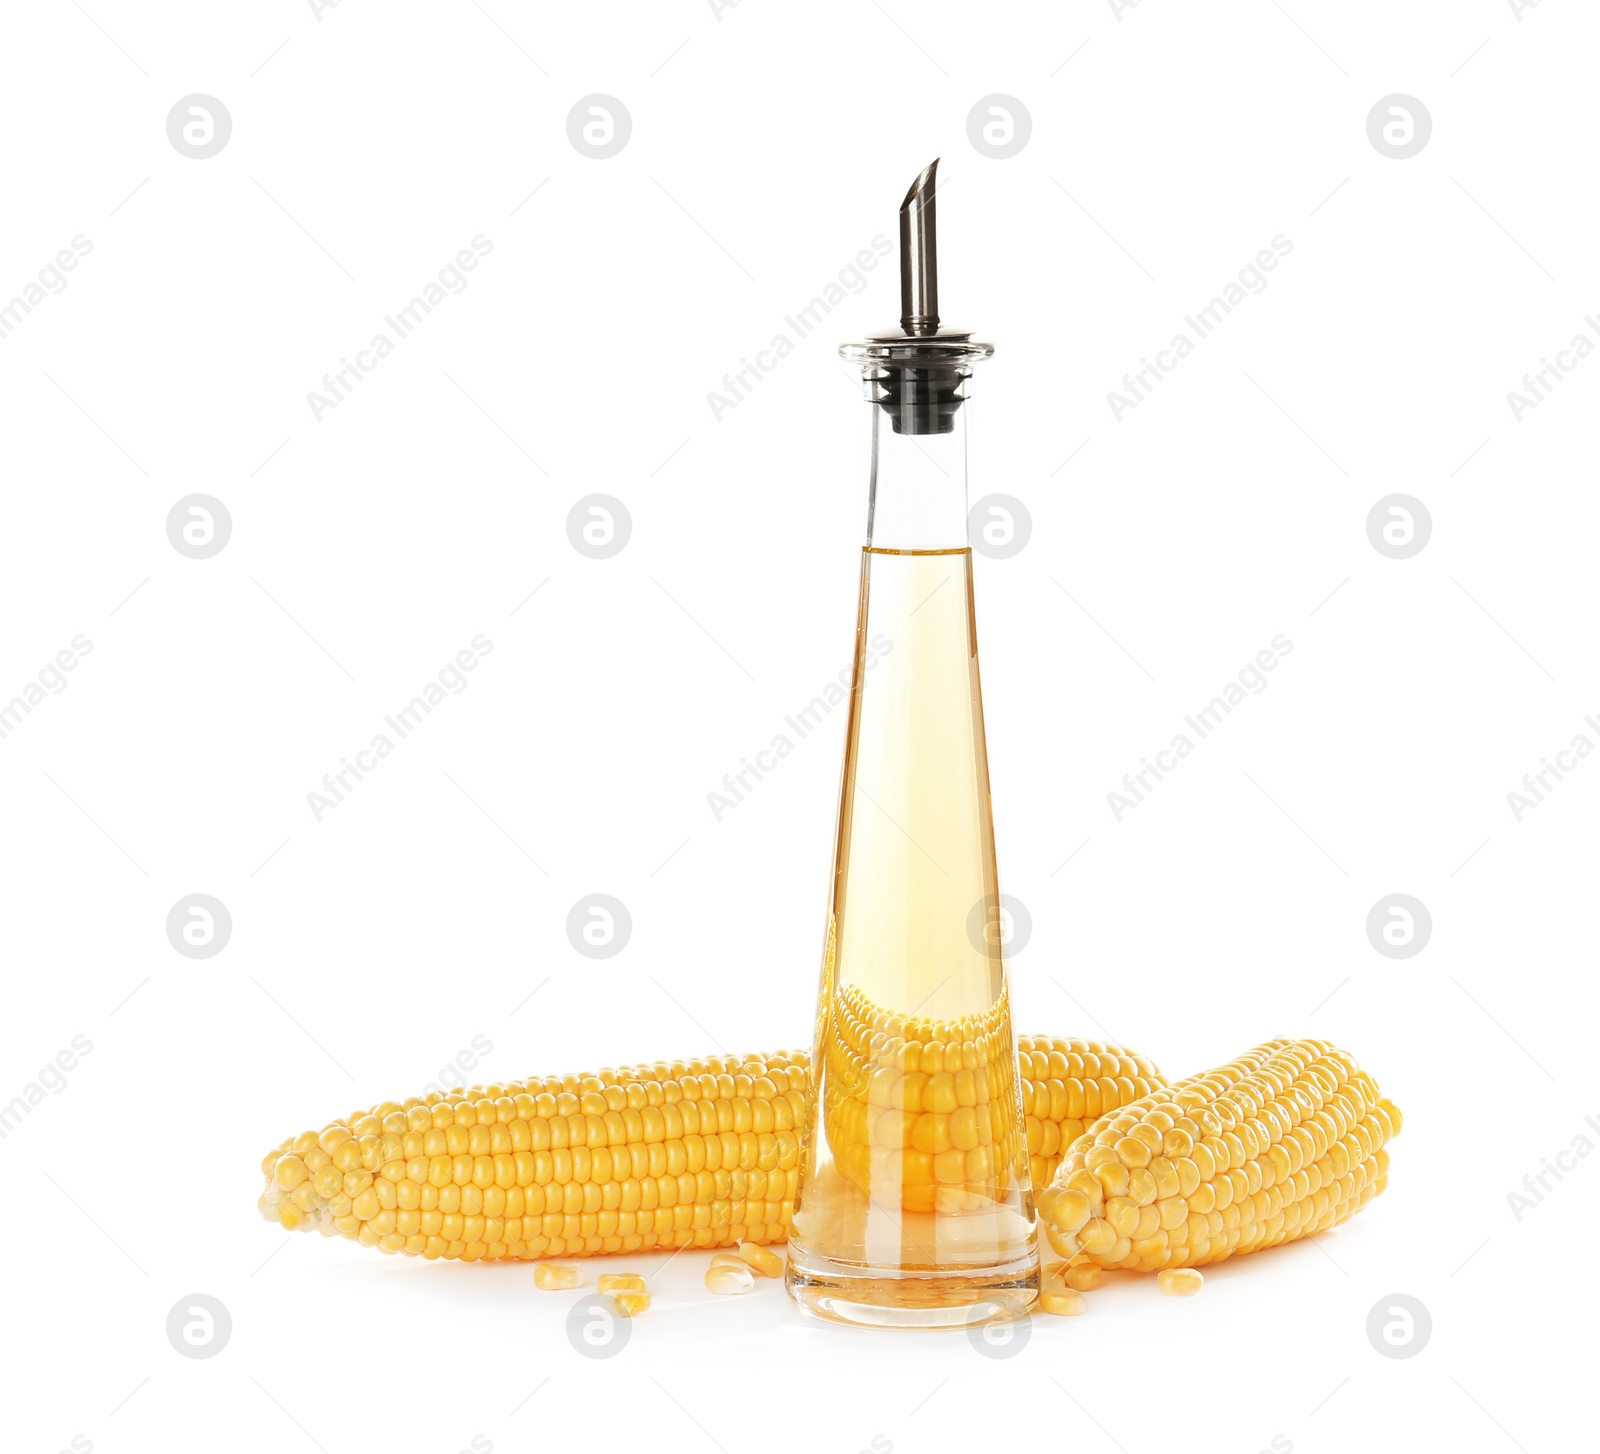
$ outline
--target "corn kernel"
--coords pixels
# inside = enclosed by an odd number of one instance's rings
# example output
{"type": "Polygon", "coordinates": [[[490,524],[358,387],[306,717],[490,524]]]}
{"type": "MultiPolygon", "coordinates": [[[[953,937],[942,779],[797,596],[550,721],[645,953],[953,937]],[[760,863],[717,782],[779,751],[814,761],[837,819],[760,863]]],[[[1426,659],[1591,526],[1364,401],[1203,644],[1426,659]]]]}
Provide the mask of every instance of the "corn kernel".
{"type": "Polygon", "coordinates": [[[1203,1275],[1195,1268],[1175,1268],[1159,1271],[1157,1279],[1160,1291],[1171,1296],[1190,1296],[1199,1292],[1203,1285],[1203,1275]]]}
{"type": "Polygon", "coordinates": [[[1109,1252],[1117,1242],[1118,1234],[1105,1219],[1093,1219],[1086,1227],[1080,1236],[1081,1245],[1086,1252],[1093,1254],[1109,1252]]]}
{"type": "Polygon", "coordinates": [[[1099,1287],[1103,1280],[1103,1270],[1093,1263],[1081,1263],[1068,1268],[1063,1277],[1066,1287],[1079,1291],[1087,1291],[1099,1287]]]}
{"type": "Polygon", "coordinates": [[[575,1288],[581,1285],[583,1275],[577,1267],[555,1263],[541,1262],[534,1267],[534,1285],[541,1290],[562,1290],[575,1288]]]}
{"type": "Polygon", "coordinates": [[[643,1293],[648,1289],[644,1277],[635,1273],[603,1273],[597,1280],[597,1288],[601,1293],[620,1292],[632,1292],[643,1293]]]}
{"type": "Polygon", "coordinates": [[[741,1241],[738,1247],[738,1255],[754,1271],[762,1276],[772,1278],[782,1277],[784,1270],[784,1258],[769,1248],[749,1241],[741,1241]]]}
{"type": "Polygon", "coordinates": [[[1059,1316],[1075,1316],[1087,1312],[1088,1302],[1081,1292],[1068,1288],[1057,1286],[1046,1286],[1040,1293],[1038,1304],[1040,1310],[1048,1314],[1059,1316]]]}
{"type": "Polygon", "coordinates": [[[755,1285],[755,1275],[748,1266],[723,1265],[709,1267],[705,1275],[705,1284],[709,1292],[721,1295],[735,1295],[751,1292],[755,1285]]]}
{"type": "Polygon", "coordinates": [[[649,1309],[652,1302],[648,1293],[636,1292],[620,1292],[612,1295],[612,1301],[619,1315],[631,1318],[649,1309]]]}

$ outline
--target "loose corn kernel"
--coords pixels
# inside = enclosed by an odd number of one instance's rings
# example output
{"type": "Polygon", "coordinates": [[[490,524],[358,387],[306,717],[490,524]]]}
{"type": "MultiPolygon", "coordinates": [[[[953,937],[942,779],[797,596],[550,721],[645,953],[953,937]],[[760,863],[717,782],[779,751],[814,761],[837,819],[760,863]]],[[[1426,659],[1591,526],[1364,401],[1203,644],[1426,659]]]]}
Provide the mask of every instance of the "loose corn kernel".
{"type": "Polygon", "coordinates": [[[620,1292],[629,1292],[644,1293],[648,1289],[644,1277],[635,1273],[603,1273],[597,1280],[597,1288],[601,1293],[620,1292]]]}
{"type": "Polygon", "coordinates": [[[618,1314],[630,1318],[648,1310],[651,1305],[649,1293],[639,1292],[619,1292],[612,1295],[612,1301],[618,1314]]]}
{"type": "Polygon", "coordinates": [[[1058,1285],[1048,1285],[1041,1290],[1038,1302],[1040,1310],[1048,1314],[1059,1316],[1075,1316],[1085,1313],[1088,1308],[1088,1301],[1080,1291],[1058,1285]]]}
{"type": "Polygon", "coordinates": [[[1093,1263],[1078,1263],[1067,1269],[1063,1276],[1063,1281],[1066,1287],[1082,1292],[1098,1288],[1103,1283],[1103,1270],[1093,1263]]]}
{"type": "Polygon", "coordinates": [[[1166,1294],[1176,1296],[1190,1296],[1199,1292],[1203,1285],[1203,1275],[1195,1268],[1175,1268],[1159,1271],[1157,1280],[1160,1291],[1166,1294]]]}
{"type": "Polygon", "coordinates": [[[763,1277],[776,1278],[783,1275],[785,1263],[782,1256],[768,1248],[745,1240],[738,1245],[738,1255],[754,1271],[763,1277]]]}
{"type": "Polygon", "coordinates": [[[541,1262],[536,1265],[534,1271],[535,1286],[542,1290],[562,1290],[575,1288],[581,1285],[582,1275],[578,1268],[557,1263],[541,1262]]]}
{"type": "Polygon", "coordinates": [[[754,1274],[748,1266],[724,1264],[709,1267],[705,1275],[705,1287],[712,1293],[722,1295],[735,1295],[751,1292],[756,1284],[754,1274]]]}

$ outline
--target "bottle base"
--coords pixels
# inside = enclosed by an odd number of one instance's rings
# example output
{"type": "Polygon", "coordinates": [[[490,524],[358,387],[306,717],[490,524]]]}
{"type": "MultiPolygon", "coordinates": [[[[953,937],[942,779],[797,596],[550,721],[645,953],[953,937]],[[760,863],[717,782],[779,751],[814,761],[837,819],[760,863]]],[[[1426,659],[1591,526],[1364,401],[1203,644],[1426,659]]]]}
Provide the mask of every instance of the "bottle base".
{"type": "Polygon", "coordinates": [[[909,1329],[967,1329],[1028,1316],[1039,1295],[1040,1271],[1037,1258],[1030,1256],[1001,1267],[938,1274],[865,1268],[809,1259],[792,1245],[785,1280],[786,1289],[804,1314],[848,1326],[909,1329]]]}

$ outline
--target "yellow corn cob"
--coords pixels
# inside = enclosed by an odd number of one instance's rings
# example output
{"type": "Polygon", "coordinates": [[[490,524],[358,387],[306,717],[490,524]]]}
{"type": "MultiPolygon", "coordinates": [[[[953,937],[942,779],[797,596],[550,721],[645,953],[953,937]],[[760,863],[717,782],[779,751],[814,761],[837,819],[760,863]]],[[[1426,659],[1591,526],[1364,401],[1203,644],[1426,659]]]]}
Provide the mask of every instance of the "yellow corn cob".
{"type": "Polygon", "coordinates": [[[389,1251],[466,1260],[576,1256],[685,1245],[716,1246],[785,1240],[798,1167],[798,1125],[808,1088],[805,1056],[781,1052],[771,1056],[653,1064],[587,1076],[553,1077],[383,1104],[284,1143],[261,1163],[269,1179],[260,1209],[286,1227],[313,1227],[389,1251]]]}
{"type": "MultiPolygon", "coordinates": [[[[380,1105],[286,1140],[263,1159],[262,1215],[286,1227],[336,1234],[391,1252],[466,1260],[570,1257],[680,1246],[727,1247],[785,1241],[788,1234],[799,1165],[798,1130],[810,1084],[808,1054],[789,1053],[667,1062],[488,1086],[380,1105]]],[[[1035,1185],[1041,1187],[1087,1115],[1120,1107],[1164,1082],[1150,1062],[1099,1042],[1034,1037],[1021,1040],[1022,1091],[1035,1185]]]]}
{"type": "Polygon", "coordinates": [[[835,994],[825,1046],[828,1068],[823,1119],[829,1146],[840,1171],[872,1196],[885,1185],[897,1186],[904,1210],[949,1212],[1007,1196],[1026,1154],[1034,1188],[1044,1188],[1066,1146],[1082,1132],[1085,1121],[1165,1084],[1153,1065],[1116,1047],[1090,1042],[1024,1038],[1019,1044],[1019,1065],[1011,1060],[1009,1010],[1004,998],[983,1014],[948,1021],[899,1015],[877,1005],[856,986],[847,984],[835,994]],[[1006,1144],[1019,1067],[1028,1136],[1026,1148],[1006,1144]]]}
{"type": "Polygon", "coordinates": [[[1118,1110],[1166,1086],[1167,1082],[1153,1062],[1114,1043],[1024,1035],[1018,1041],[1031,1180],[1035,1195],[1049,1185],[1067,1149],[1102,1115],[1118,1110]]]}
{"type": "Polygon", "coordinates": [[[1102,1117],[1068,1150],[1050,1187],[1038,1199],[1046,1237],[1059,1254],[1107,1268],[1161,1269],[1195,1266],[1320,1232],[1352,1216],[1386,1185],[1388,1154],[1383,1145],[1401,1129],[1400,1113],[1347,1053],[1322,1040],[1273,1040],[1212,1072],[1155,1091],[1102,1117]]]}
{"type": "Polygon", "coordinates": [[[951,1020],[934,1020],[889,1013],[852,984],[837,990],[828,1023],[823,1114],[826,1137],[839,1171],[870,1196],[881,1196],[883,1187],[896,1187],[903,1210],[954,1212],[1005,1198],[1013,1190],[1026,1154],[1013,1120],[1019,1095],[1017,1062],[1012,1056],[1009,1011],[1004,996],[986,1012],[951,1020]]]}

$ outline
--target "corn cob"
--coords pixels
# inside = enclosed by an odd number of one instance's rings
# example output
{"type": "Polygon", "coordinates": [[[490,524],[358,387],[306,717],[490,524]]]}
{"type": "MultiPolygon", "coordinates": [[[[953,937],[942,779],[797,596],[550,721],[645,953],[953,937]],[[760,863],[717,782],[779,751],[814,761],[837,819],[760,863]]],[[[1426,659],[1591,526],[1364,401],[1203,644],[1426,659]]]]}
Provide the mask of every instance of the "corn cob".
{"type": "Polygon", "coordinates": [[[1348,1054],[1324,1041],[1270,1040],[1219,1069],[1152,1092],[1101,1117],[1068,1151],[1038,1205],[1045,1232],[1056,1253],[1107,1268],[1157,1270],[1201,1265],[1320,1232],[1349,1218],[1387,1185],[1388,1142],[1400,1130],[1401,1114],[1348,1054]]]}
{"type": "MultiPolygon", "coordinates": [[[[782,1242],[788,1235],[797,1182],[804,1103],[811,1090],[808,1054],[794,1052],[645,1064],[586,1075],[540,1078],[382,1104],[285,1141],[263,1158],[262,1215],[286,1227],[342,1236],[390,1252],[460,1260],[556,1258],[688,1246],[716,1247],[782,1242]]],[[[1086,1116],[1118,1108],[1164,1082],[1150,1062],[1099,1042],[1032,1037],[1019,1042],[1028,1143],[1036,1186],[1045,1185],[1063,1147],[1080,1134],[1086,1116]]]]}
{"type": "Polygon", "coordinates": [[[1009,1144],[1020,1063],[1011,1057],[1009,1009],[1004,997],[983,1014],[942,1021],[900,1015],[879,1007],[853,984],[836,992],[826,1034],[823,1120],[830,1150],[840,1171],[871,1196],[885,1186],[898,1188],[902,1209],[913,1211],[954,1211],[1003,1199],[1012,1191],[1025,1156],[1042,1189],[1063,1147],[1080,1133],[1089,1102],[1120,1105],[1162,1083],[1151,1064],[1108,1047],[1072,1041],[1073,1048],[1025,1039],[1019,1047],[1021,1072],[1034,1072],[1034,1085],[1024,1097],[1025,1118],[1036,1105],[1044,1114],[1032,1114],[1027,1148],[1009,1144]]]}
{"type": "Polygon", "coordinates": [[[1112,1043],[1025,1035],[1018,1041],[1031,1180],[1035,1195],[1049,1185],[1065,1153],[1093,1122],[1167,1085],[1158,1067],[1143,1057],[1112,1043]]]}
{"type": "Polygon", "coordinates": [[[985,1012],[942,1022],[892,1013],[875,1004],[854,984],[836,991],[824,1046],[828,1074],[823,1079],[823,1124],[837,1169],[871,1197],[882,1197],[884,1188],[897,1189],[901,1207],[908,1211],[955,1211],[1006,1198],[1014,1188],[1024,1151],[1015,1130],[1018,1064],[1012,1057],[1009,1012],[1004,996],[985,1012]]]}

